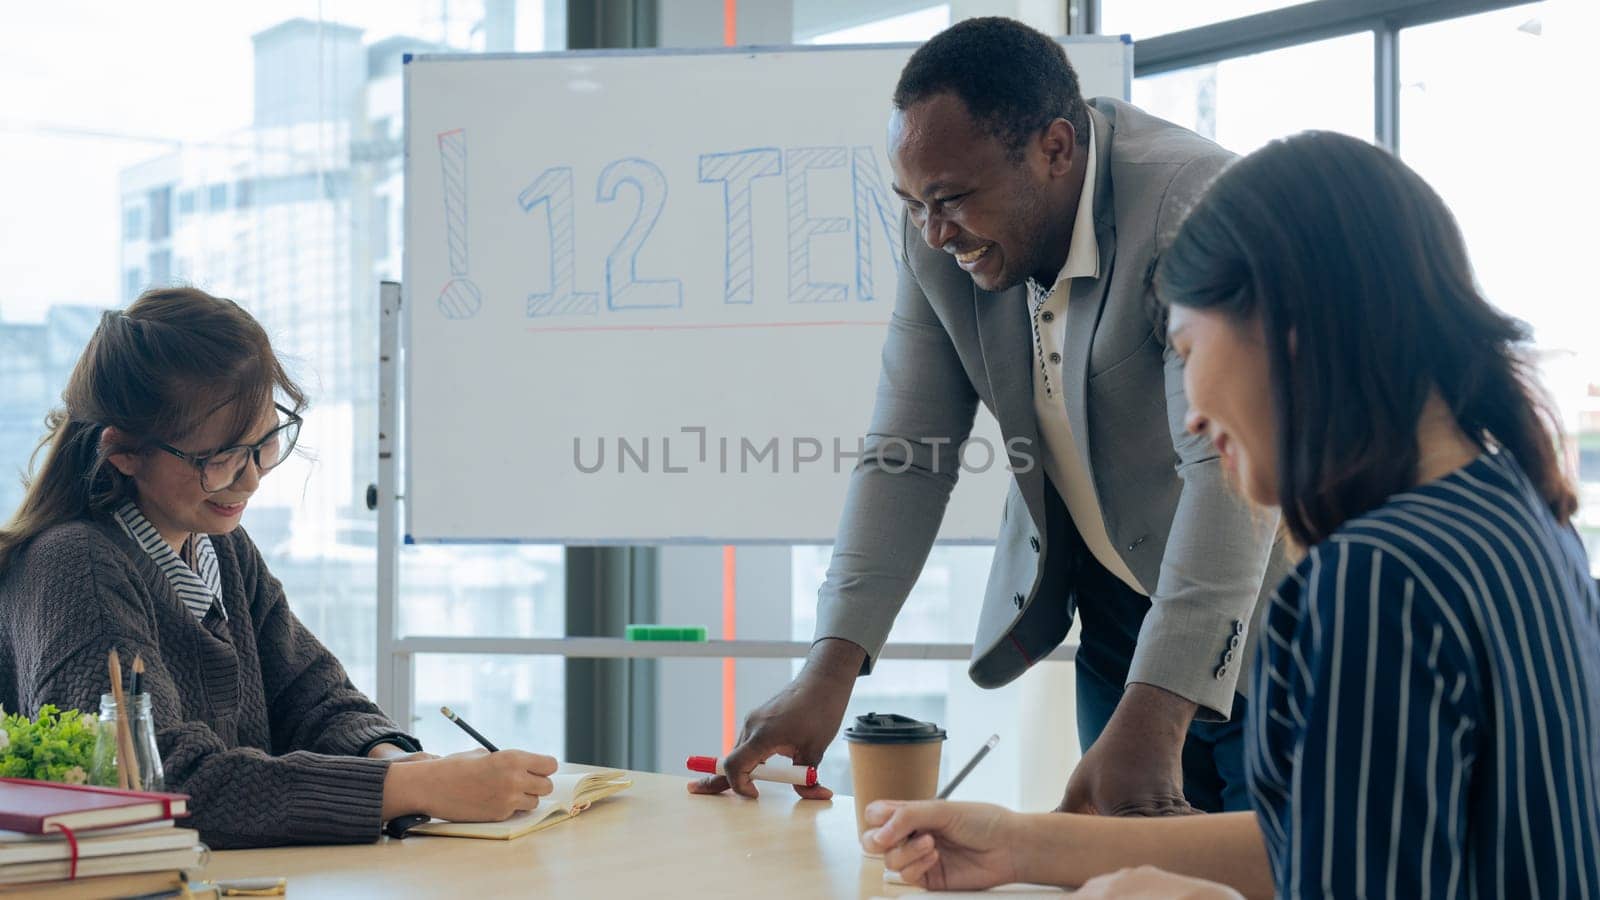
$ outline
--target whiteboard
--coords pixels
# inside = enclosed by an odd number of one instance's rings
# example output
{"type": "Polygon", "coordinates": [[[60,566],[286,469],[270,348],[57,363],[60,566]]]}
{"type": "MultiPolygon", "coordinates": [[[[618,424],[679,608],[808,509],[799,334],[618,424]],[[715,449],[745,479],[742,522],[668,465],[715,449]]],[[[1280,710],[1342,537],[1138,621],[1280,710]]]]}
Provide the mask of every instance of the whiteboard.
{"type": "MultiPolygon", "coordinates": [[[[896,282],[899,206],[892,192],[883,138],[893,86],[914,45],[863,47],[415,56],[405,64],[406,115],[403,397],[406,531],[410,541],[609,543],[831,541],[837,526],[854,458],[868,425],[896,282]]],[[[1004,443],[987,411],[981,411],[940,536],[945,541],[992,541],[1006,488],[1004,443]]],[[[1115,37],[1066,40],[1086,96],[1128,96],[1132,45],[1115,37]]]]}

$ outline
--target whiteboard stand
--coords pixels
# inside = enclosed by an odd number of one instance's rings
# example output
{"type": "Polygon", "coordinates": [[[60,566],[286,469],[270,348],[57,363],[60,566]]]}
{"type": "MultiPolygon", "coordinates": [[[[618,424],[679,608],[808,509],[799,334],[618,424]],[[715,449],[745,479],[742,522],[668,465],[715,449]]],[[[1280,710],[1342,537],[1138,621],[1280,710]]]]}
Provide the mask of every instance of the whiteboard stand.
{"type": "MultiPolygon", "coordinates": [[[[807,641],[747,640],[715,640],[689,643],[639,642],[603,637],[519,638],[480,638],[437,636],[400,637],[398,626],[400,555],[402,551],[401,519],[402,489],[398,463],[402,452],[400,422],[404,315],[401,284],[384,280],[379,284],[380,320],[378,448],[378,482],[367,489],[367,506],[378,514],[377,582],[376,702],[404,730],[410,731],[415,722],[415,656],[421,652],[493,655],[543,655],[597,659],[654,659],[667,657],[757,659],[805,659],[812,644],[807,641]]],[[[960,661],[970,659],[974,648],[968,643],[899,643],[885,645],[881,659],[960,661]]],[[[1062,644],[1045,658],[1066,663],[1075,658],[1076,645],[1062,644]]]]}
{"type": "Polygon", "coordinates": [[[367,503],[378,514],[376,683],[378,704],[404,730],[410,730],[414,715],[413,668],[409,654],[402,660],[398,646],[398,613],[401,484],[398,468],[400,431],[399,426],[403,310],[401,284],[385,280],[379,284],[380,328],[378,423],[378,483],[368,492],[367,503]]]}
{"type": "MultiPolygon", "coordinates": [[[[875,234],[896,242],[874,149],[882,144],[886,96],[861,91],[861,84],[893,84],[915,44],[407,56],[405,67],[404,285],[380,284],[379,467],[367,504],[378,514],[376,700],[403,728],[415,721],[417,656],[437,654],[555,655],[584,658],[804,658],[810,645],[801,641],[715,641],[640,646],[617,638],[399,636],[400,555],[407,543],[726,544],[730,539],[783,544],[833,540],[848,487],[848,467],[815,468],[799,480],[799,434],[853,436],[869,418],[896,274],[891,253],[871,254],[875,234]],[[592,434],[614,420],[659,443],[661,469],[687,478],[630,482],[629,534],[584,499],[615,487],[623,466],[596,481],[551,434],[592,434]],[[709,481],[731,470],[700,443],[693,474],[667,461],[666,436],[686,438],[685,418],[742,456],[746,437],[761,441],[755,465],[774,455],[763,503],[752,503],[753,484],[709,481]],[[457,458],[464,443],[502,454],[489,462],[541,473],[514,502],[483,503],[457,458]],[[488,416],[467,401],[501,382],[561,386],[560,403],[546,403],[542,416],[488,416]],[[543,227],[550,239],[549,292],[530,294],[526,232],[543,227]],[[784,97],[801,90],[812,100],[768,117],[727,115],[727,109],[769,109],[775,85],[784,97]],[[718,366],[674,369],[687,380],[668,381],[656,361],[669,347],[683,359],[718,359],[718,366]],[[730,211],[743,209],[752,243],[715,245],[704,236],[729,233],[730,211]],[[818,196],[832,196],[836,217],[809,214],[809,169],[836,169],[818,176],[818,196]],[[754,393],[727,372],[801,373],[754,393]],[[538,298],[539,323],[507,311],[483,298],[538,298]],[[634,278],[633,265],[651,233],[660,245],[642,263],[655,279],[634,278]],[[790,471],[777,470],[779,434],[793,439],[790,471]],[[682,398],[717,397],[715,422],[682,398]],[[565,335],[528,353],[531,328],[565,335]],[[638,158],[641,130],[656,161],[638,158]],[[853,289],[855,302],[817,301],[853,289]],[[618,231],[635,243],[594,241],[618,231]],[[737,343],[710,337],[741,328],[737,343]],[[755,294],[777,300],[758,310],[755,294]],[[468,255],[468,233],[482,236],[468,255]]],[[[992,543],[995,511],[1010,479],[992,455],[984,477],[969,470],[946,512],[946,543],[992,543]]],[[[1086,95],[1129,96],[1133,44],[1123,36],[1065,38],[1086,95]]],[[[883,658],[969,659],[970,644],[889,645],[883,658]]],[[[997,424],[979,417],[991,450],[1003,446],[997,424]]],[[[1074,648],[1062,646],[1049,658],[1070,659],[1074,648]]]]}

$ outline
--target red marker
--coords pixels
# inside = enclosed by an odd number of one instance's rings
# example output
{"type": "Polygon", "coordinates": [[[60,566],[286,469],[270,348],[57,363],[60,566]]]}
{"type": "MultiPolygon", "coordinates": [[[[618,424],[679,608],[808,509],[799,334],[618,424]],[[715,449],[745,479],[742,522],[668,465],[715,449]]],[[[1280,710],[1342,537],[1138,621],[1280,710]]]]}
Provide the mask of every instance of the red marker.
{"type": "MultiPolygon", "coordinates": [[[[817,784],[817,769],[813,766],[789,765],[775,765],[763,763],[756,766],[749,774],[751,779],[805,786],[813,786],[817,784]]],[[[707,756],[690,756],[687,762],[687,767],[690,771],[706,774],[726,775],[723,760],[707,756]]]]}

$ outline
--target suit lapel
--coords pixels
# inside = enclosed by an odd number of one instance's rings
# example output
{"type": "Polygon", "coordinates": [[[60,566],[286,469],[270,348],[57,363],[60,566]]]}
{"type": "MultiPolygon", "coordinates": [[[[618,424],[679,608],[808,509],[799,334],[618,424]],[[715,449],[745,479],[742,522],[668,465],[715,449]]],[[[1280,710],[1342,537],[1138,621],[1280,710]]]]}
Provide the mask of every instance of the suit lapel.
{"type": "Polygon", "coordinates": [[[1018,474],[1018,482],[1030,511],[1042,530],[1045,519],[1041,442],[1033,402],[1033,341],[1025,286],[1018,286],[996,294],[982,290],[974,284],[972,288],[975,314],[982,355],[998,422],[1007,447],[997,448],[996,459],[1001,460],[1013,441],[1020,439],[1018,449],[1032,460],[1030,467],[1025,460],[1021,467],[1030,471],[1018,474]]]}
{"type": "Polygon", "coordinates": [[[1078,278],[1072,281],[1066,312],[1066,331],[1063,351],[1062,392],[1076,447],[1086,471],[1092,471],[1089,441],[1087,385],[1093,340],[1108,292],[1115,261],[1115,228],[1113,187],[1111,179],[1111,147],[1115,123],[1092,107],[1087,111],[1094,122],[1097,164],[1094,204],[1094,222],[1098,246],[1099,272],[1096,279],[1078,278]]]}

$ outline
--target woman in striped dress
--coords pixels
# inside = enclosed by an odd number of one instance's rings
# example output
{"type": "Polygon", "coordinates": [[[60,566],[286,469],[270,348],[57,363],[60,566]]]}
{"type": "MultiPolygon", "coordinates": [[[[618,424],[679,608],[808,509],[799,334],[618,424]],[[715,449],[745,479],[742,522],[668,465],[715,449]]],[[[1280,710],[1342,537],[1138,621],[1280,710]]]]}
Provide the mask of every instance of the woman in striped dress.
{"type": "Polygon", "coordinates": [[[887,803],[870,809],[865,843],[912,882],[938,888],[976,887],[1016,880],[1071,884],[1139,863],[1222,882],[1253,896],[1600,897],[1600,598],[1572,520],[1577,499],[1557,456],[1559,429],[1536,389],[1526,357],[1527,330],[1479,296],[1455,221],[1436,194],[1398,159],[1364,142],[1331,133],[1309,133],[1271,144],[1226,171],[1189,217],[1159,266],[1156,291],[1167,305],[1169,346],[1184,359],[1190,430],[1209,438],[1246,496],[1281,510],[1285,529],[1305,554],[1274,596],[1254,673],[1246,759],[1254,812],[1182,819],[1116,820],[1063,815],[1021,816],[983,805],[887,803]]]}

